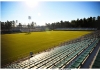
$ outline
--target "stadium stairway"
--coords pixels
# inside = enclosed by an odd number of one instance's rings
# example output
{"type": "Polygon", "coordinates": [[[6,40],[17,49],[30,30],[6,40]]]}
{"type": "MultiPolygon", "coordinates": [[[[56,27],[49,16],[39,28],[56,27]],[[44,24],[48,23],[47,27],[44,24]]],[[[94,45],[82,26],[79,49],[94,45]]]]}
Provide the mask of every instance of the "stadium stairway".
{"type": "Polygon", "coordinates": [[[84,63],[89,56],[92,51],[93,51],[94,47],[96,47],[98,40],[97,38],[84,52],[79,56],[78,57],[75,61],[74,59],[74,62],[68,67],[71,68],[80,68],[84,63]]]}
{"type": "Polygon", "coordinates": [[[100,49],[99,52],[93,65],[92,68],[100,68],[100,49]]]}

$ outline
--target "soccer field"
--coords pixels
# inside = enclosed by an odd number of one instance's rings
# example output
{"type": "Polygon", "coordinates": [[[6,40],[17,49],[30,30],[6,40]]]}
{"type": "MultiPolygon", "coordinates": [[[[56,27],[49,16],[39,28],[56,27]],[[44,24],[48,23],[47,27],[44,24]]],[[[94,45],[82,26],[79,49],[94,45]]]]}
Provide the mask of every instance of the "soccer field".
{"type": "Polygon", "coordinates": [[[22,33],[12,34],[7,34],[1,35],[1,57],[2,65],[13,61],[18,59],[22,57],[23,56],[28,56],[30,52],[31,51],[35,53],[40,52],[53,47],[60,44],[61,43],[65,41],[68,41],[79,37],[86,34],[90,33],[92,31],[47,31],[45,32],[31,32],[31,34],[22,33]]]}

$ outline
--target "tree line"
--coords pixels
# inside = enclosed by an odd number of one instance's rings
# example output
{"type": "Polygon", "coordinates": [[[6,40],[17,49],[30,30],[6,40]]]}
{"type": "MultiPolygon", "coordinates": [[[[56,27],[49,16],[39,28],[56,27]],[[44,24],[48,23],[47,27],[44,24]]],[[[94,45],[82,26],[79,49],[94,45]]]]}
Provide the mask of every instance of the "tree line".
{"type": "Polygon", "coordinates": [[[12,28],[17,27],[22,28],[24,26],[34,28],[34,26],[37,24],[35,22],[31,22],[29,25],[29,23],[26,25],[22,25],[22,23],[18,23],[18,25],[15,24],[19,21],[18,20],[14,21],[15,20],[9,21],[8,20],[5,22],[1,22],[0,20],[1,26],[1,31],[11,31],[12,28]]]}
{"type": "MultiPolygon", "coordinates": [[[[73,20],[69,22],[70,21],[62,21],[62,20],[59,22],[50,23],[46,23],[45,26],[52,30],[58,28],[95,28],[100,29],[100,16],[96,16],[98,17],[90,17],[81,19],[73,20]]],[[[18,23],[17,28],[18,26],[20,30],[23,26],[20,22],[19,24],[17,19],[16,21],[12,20],[14,21],[8,21],[8,20],[5,22],[1,22],[0,20],[1,26],[1,32],[4,31],[10,31],[11,33],[12,29],[12,28],[16,27],[16,23],[18,23]]],[[[29,22],[26,26],[29,28],[34,28],[34,27],[36,24],[36,22],[31,22],[29,25],[29,22]]]]}
{"type": "Polygon", "coordinates": [[[49,24],[51,23],[46,23],[46,26],[50,29],[52,30],[58,28],[95,28],[100,29],[100,16],[96,16],[98,17],[91,17],[80,19],[70,21],[72,22],[67,21],[63,21],[61,20],[60,22],[56,22],[49,24]]]}
{"type": "Polygon", "coordinates": [[[1,33],[7,33],[20,32],[18,30],[14,31],[13,29],[17,27],[19,29],[21,29],[23,26],[29,28],[27,29],[31,28],[35,28],[33,27],[37,24],[35,22],[31,22],[29,25],[29,23],[26,25],[22,25],[22,23],[18,23],[18,22],[18,20],[14,21],[15,20],[9,21],[8,20],[5,22],[1,22],[0,20],[1,26],[1,33]],[[17,26],[16,23],[17,23],[19,24],[17,26]]]}

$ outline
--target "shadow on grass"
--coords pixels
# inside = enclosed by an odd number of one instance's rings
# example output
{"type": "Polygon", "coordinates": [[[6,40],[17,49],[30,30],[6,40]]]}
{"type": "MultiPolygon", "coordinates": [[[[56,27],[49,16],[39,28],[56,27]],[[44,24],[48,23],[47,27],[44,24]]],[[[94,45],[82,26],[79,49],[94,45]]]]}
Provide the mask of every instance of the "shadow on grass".
{"type": "Polygon", "coordinates": [[[27,33],[24,34],[27,35],[32,34],[29,32],[27,33]]]}

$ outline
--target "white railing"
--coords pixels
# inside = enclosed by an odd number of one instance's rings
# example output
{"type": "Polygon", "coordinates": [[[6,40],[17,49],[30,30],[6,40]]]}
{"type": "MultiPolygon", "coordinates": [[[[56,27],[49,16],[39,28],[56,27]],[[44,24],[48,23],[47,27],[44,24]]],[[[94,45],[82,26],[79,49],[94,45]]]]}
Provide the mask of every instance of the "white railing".
{"type": "Polygon", "coordinates": [[[57,29],[53,29],[56,30],[97,30],[97,28],[55,28],[57,29]]]}

